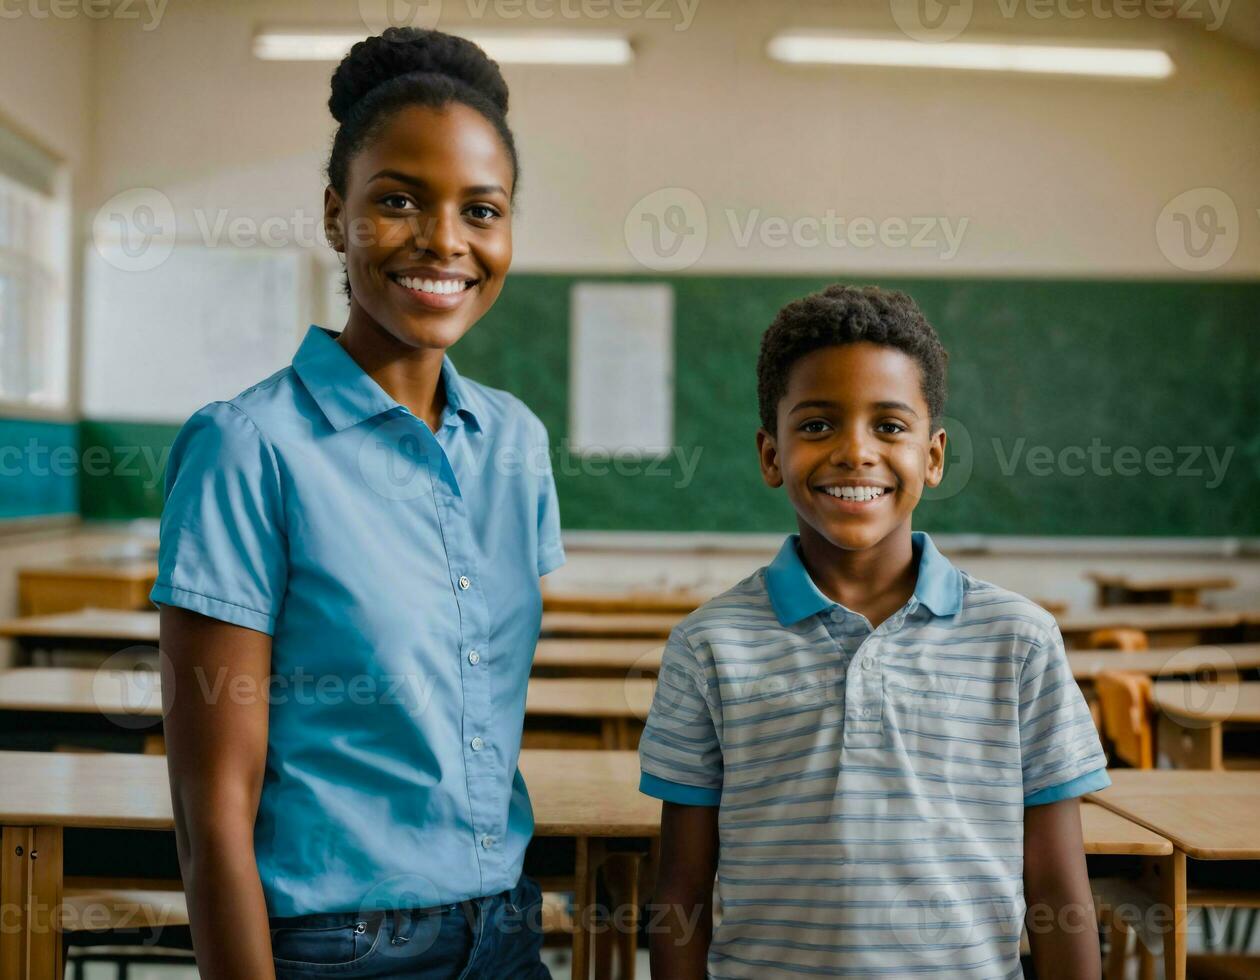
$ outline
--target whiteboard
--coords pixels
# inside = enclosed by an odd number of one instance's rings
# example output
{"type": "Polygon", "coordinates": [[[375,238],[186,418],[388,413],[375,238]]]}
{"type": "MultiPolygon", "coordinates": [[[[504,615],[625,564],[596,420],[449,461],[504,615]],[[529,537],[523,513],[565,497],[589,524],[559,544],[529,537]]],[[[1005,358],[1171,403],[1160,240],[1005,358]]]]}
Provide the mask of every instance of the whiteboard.
{"type": "Polygon", "coordinates": [[[310,324],[312,280],[311,256],[300,249],[237,248],[179,244],[156,268],[128,272],[125,261],[114,261],[108,245],[88,244],[85,262],[83,412],[88,418],[181,423],[207,402],[230,398],[291,362],[292,356],[310,324]]]}
{"type": "Polygon", "coordinates": [[[570,438],[577,453],[599,450],[619,454],[658,455],[671,451],[673,444],[673,289],[666,284],[589,283],[575,283],[571,295],[570,373],[570,438]]]}

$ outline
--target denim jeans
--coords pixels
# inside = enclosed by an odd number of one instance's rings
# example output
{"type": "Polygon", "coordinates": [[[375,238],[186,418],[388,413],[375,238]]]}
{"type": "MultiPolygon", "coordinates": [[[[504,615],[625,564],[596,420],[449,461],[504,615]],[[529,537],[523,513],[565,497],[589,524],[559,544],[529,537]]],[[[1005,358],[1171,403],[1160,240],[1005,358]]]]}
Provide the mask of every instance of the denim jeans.
{"type": "Polygon", "coordinates": [[[524,874],[515,887],[499,894],[433,908],[325,914],[270,920],[273,955],[277,980],[302,980],[309,977],[333,976],[351,980],[387,978],[426,980],[553,980],[540,958],[542,894],[536,882],[524,874]]]}

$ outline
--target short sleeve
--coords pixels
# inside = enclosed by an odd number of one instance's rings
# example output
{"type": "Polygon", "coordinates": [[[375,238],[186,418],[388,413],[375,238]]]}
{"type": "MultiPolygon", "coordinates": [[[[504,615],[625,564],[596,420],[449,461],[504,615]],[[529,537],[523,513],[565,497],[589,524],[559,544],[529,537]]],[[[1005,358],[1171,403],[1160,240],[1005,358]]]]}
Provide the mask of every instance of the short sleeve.
{"type": "Polygon", "coordinates": [[[723,784],[723,760],[715,722],[706,693],[707,686],[689,641],[676,629],[667,643],[653,701],[639,745],[641,773],[640,792],[670,802],[694,805],[718,806],[723,784]]]}
{"type": "Polygon", "coordinates": [[[232,404],[218,401],[199,410],[183,426],[173,444],[166,473],[165,500],[161,517],[157,580],[149,596],[155,604],[182,607],[225,622],[272,634],[285,590],[287,575],[287,539],[284,532],[280,479],[273,450],[250,418],[232,404]]]}
{"type": "Polygon", "coordinates": [[[1019,718],[1025,806],[1046,804],[1096,791],[1110,785],[1105,758],[1092,717],[1070,669],[1058,627],[1053,625],[1043,640],[1034,646],[1022,668],[1019,695],[1019,718]]]}
{"type": "Polygon", "coordinates": [[[545,461],[538,478],[537,533],[538,575],[543,576],[565,564],[566,558],[562,543],[560,515],[554,476],[550,461],[550,445],[545,427],[539,422],[537,427],[540,432],[541,445],[537,447],[536,456],[545,461]]]}

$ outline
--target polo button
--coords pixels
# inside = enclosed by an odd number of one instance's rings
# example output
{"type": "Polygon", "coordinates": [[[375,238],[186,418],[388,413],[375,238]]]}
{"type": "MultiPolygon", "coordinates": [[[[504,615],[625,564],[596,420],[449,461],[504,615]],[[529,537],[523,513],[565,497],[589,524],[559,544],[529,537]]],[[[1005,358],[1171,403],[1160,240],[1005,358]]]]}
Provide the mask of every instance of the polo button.
{"type": "Polygon", "coordinates": [[[471,748],[475,751],[480,751],[484,746],[484,741],[480,736],[476,736],[471,741],[471,748]]]}
{"type": "Polygon", "coordinates": [[[870,719],[875,716],[875,712],[873,708],[868,707],[863,710],[863,717],[870,719]]]}
{"type": "Polygon", "coordinates": [[[470,664],[477,665],[480,660],[479,652],[475,650],[471,650],[468,655],[468,660],[470,664]]]}
{"type": "Polygon", "coordinates": [[[873,657],[869,656],[866,656],[863,661],[863,667],[868,670],[873,668],[875,662],[873,657]]]}
{"type": "Polygon", "coordinates": [[[831,612],[831,617],[834,621],[838,622],[842,621],[844,617],[844,613],[840,609],[836,609],[831,612]]]}
{"type": "Polygon", "coordinates": [[[466,576],[461,576],[458,580],[459,587],[463,590],[469,589],[471,585],[471,580],[466,576]]]}
{"type": "Polygon", "coordinates": [[[485,835],[481,840],[481,844],[484,849],[489,849],[493,847],[497,840],[491,835],[485,835]]]}

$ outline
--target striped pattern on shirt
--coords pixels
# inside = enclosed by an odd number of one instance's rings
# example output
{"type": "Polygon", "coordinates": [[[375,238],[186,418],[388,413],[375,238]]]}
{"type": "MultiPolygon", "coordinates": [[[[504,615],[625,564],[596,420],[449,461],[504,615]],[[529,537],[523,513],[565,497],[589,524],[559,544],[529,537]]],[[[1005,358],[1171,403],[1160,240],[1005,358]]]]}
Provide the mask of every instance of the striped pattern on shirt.
{"type": "Polygon", "coordinates": [[[720,806],[718,891],[721,913],[708,955],[711,978],[945,976],[954,980],[1019,980],[1018,944],[1024,913],[1022,866],[1024,806],[1080,795],[1108,784],[1104,758],[1089,711],[1068,667],[1053,617],[1026,598],[956,570],[923,533],[912,537],[920,571],[914,597],[874,631],[866,619],[825,597],[808,579],[793,535],[773,562],[680,622],[667,643],[658,689],[640,746],[643,791],[671,802],[720,806]]]}

